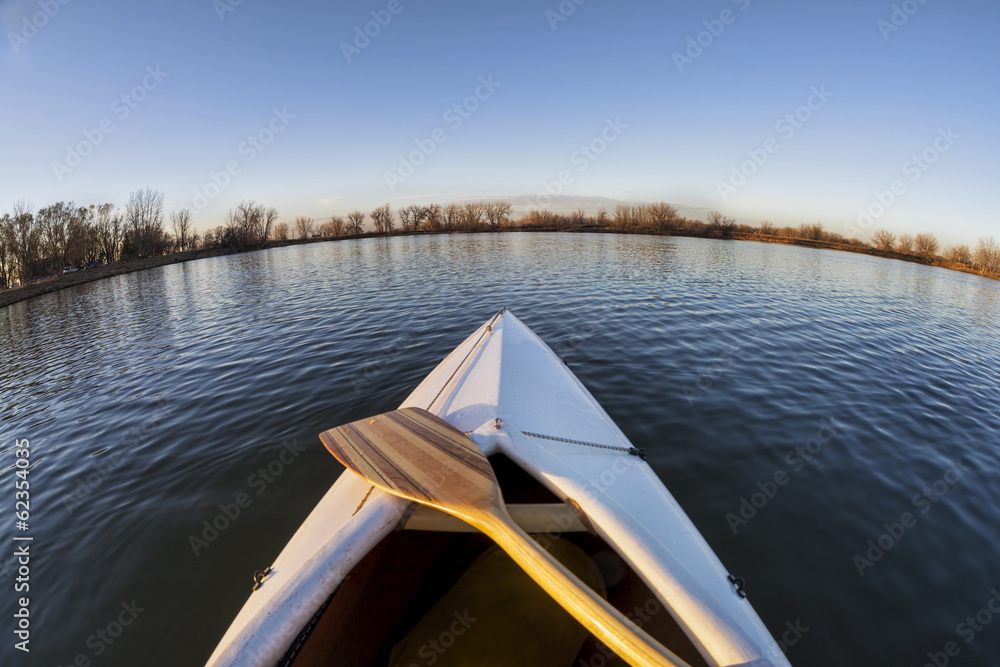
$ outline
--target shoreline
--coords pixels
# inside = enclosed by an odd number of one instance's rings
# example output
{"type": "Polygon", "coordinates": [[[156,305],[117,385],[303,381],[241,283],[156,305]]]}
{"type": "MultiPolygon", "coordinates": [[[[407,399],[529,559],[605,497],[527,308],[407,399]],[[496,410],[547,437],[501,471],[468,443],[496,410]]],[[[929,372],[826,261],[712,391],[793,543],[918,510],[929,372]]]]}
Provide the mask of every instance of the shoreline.
{"type": "Polygon", "coordinates": [[[854,253],[936,267],[995,280],[1000,279],[960,265],[953,265],[940,261],[929,261],[921,257],[869,247],[793,237],[775,236],[733,231],[730,238],[721,238],[695,230],[672,228],[661,229],[649,228],[624,229],[605,226],[590,225],[573,228],[547,227],[509,227],[495,230],[366,232],[359,234],[278,241],[269,241],[257,247],[245,249],[219,248],[193,250],[111,264],[70,274],[65,274],[0,292],[0,309],[32,298],[78,285],[116,276],[172,264],[220,256],[306,244],[372,238],[424,235],[530,232],[612,234],[683,237],[755,242],[797,246],[854,253]]]}

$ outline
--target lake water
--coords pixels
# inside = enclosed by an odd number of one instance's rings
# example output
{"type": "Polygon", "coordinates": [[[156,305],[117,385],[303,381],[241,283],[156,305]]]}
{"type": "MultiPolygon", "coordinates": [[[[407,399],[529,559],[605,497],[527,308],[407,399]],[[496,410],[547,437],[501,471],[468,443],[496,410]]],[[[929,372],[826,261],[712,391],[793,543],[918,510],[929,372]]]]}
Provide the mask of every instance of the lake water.
{"type": "Polygon", "coordinates": [[[394,408],[447,353],[504,304],[556,350],[638,447],[732,573],[745,577],[751,601],[795,665],[923,665],[954,641],[952,665],[1000,665],[1000,615],[988,611],[1000,578],[1000,283],[934,268],[850,254],[764,244],[643,236],[509,233],[371,239],[282,248],[174,265],[82,285],[0,310],[0,504],[9,514],[0,524],[2,665],[69,665],[81,653],[94,665],[202,665],[250,593],[252,572],[269,564],[341,471],[316,438],[325,428],[394,408]],[[31,654],[20,654],[13,646],[13,535],[31,535],[31,654]],[[30,529],[14,528],[14,438],[28,438],[32,455],[30,529]],[[189,540],[241,492],[252,500],[217,538],[196,549],[189,540]]]}

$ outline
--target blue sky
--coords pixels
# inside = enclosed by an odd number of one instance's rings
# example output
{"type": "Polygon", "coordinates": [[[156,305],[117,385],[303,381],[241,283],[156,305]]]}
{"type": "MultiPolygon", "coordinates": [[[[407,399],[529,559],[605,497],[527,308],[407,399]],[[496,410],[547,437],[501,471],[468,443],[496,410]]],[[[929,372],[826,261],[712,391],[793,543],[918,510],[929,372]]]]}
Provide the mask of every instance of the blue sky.
{"type": "Polygon", "coordinates": [[[130,190],[150,186],[165,191],[168,208],[195,207],[198,226],[216,225],[229,207],[248,197],[277,207],[285,220],[301,214],[319,218],[380,205],[474,197],[536,195],[561,188],[562,194],[672,203],[701,210],[718,209],[748,223],[767,219],[779,224],[821,221],[831,230],[863,237],[877,226],[910,233],[933,230],[944,242],[969,242],[997,231],[1000,82],[1000,4],[986,0],[882,2],[853,0],[808,3],[753,0],[694,2],[640,0],[521,2],[398,0],[266,3],[261,0],[183,0],[167,3],[68,0],[0,0],[0,88],[0,212],[25,198],[37,207],[59,200],[123,203],[130,190]],[[343,50],[374,17],[392,18],[347,58],[343,50]],[[858,228],[859,208],[878,214],[858,228]],[[415,150],[413,174],[399,166],[415,150]],[[911,161],[925,153],[932,164],[911,161]]]}

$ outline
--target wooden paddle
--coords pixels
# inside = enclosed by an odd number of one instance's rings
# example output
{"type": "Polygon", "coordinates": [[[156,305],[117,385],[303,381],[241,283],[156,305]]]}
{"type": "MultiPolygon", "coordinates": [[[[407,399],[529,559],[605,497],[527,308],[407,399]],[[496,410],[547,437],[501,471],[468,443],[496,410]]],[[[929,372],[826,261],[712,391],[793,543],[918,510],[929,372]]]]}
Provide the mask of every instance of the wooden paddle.
{"type": "Polygon", "coordinates": [[[690,667],[588,587],[519,528],[510,517],[503,503],[498,483],[488,461],[473,441],[443,420],[420,408],[404,408],[325,431],[320,437],[325,446],[342,464],[374,485],[400,497],[441,510],[465,521],[492,539],[555,600],[596,637],[632,665],[690,667]]]}

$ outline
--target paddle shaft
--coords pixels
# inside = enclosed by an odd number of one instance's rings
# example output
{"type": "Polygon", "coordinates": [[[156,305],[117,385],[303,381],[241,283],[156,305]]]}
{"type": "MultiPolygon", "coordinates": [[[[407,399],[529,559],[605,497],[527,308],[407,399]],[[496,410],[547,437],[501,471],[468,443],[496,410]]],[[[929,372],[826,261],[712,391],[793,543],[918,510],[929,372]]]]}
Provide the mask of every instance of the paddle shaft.
{"type": "Polygon", "coordinates": [[[635,667],[690,667],[685,662],[664,647],[592,590],[516,525],[509,516],[483,513],[472,517],[460,516],[493,540],[545,591],[590,632],[618,655],[635,667]]]}

